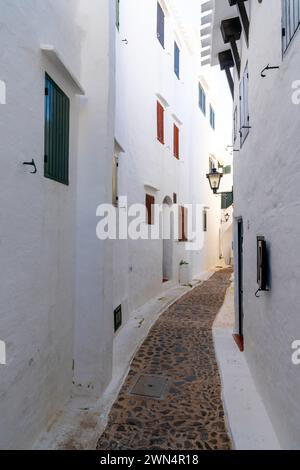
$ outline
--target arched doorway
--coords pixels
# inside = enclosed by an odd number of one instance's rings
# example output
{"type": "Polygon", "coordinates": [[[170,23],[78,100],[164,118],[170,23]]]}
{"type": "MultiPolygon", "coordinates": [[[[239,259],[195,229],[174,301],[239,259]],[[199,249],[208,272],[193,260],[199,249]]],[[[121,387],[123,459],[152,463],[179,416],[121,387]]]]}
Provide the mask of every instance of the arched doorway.
{"type": "Polygon", "coordinates": [[[166,197],[163,202],[163,258],[162,260],[163,282],[167,282],[173,279],[173,241],[174,225],[172,213],[172,207],[173,203],[170,197],[166,197]]]}

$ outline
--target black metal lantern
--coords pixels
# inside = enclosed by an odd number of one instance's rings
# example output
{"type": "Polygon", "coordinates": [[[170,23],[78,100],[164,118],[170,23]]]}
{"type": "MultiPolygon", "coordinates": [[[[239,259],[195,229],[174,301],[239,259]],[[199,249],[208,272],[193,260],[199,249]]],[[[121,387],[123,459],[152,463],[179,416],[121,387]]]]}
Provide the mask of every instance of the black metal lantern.
{"type": "Polygon", "coordinates": [[[217,194],[218,191],[220,186],[221,178],[223,177],[223,173],[219,173],[216,168],[213,168],[210,173],[206,175],[209,181],[210,186],[214,194],[217,194]]]}

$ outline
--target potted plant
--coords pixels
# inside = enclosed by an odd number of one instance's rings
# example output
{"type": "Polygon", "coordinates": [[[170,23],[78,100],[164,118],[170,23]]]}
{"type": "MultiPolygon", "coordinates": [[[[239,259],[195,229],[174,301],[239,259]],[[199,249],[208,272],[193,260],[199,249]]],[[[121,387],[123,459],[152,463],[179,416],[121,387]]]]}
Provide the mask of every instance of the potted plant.
{"type": "Polygon", "coordinates": [[[180,263],[179,270],[179,283],[182,285],[188,285],[190,282],[190,266],[188,262],[182,260],[180,263]]]}

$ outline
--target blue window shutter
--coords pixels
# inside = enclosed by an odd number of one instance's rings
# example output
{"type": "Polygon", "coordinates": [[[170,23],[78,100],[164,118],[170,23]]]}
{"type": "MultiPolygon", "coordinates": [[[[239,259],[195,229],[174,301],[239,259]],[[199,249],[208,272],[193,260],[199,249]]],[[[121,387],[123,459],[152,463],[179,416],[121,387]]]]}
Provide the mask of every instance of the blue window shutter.
{"type": "Polygon", "coordinates": [[[176,42],[174,42],[174,71],[178,79],[180,79],[180,50],[176,42]]]}
{"type": "Polygon", "coordinates": [[[212,106],[210,104],[210,124],[213,130],[214,129],[215,131],[215,112],[212,106]]]}
{"type": "Polygon", "coordinates": [[[69,136],[70,114],[70,103],[69,99],[50,77],[46,73],[45,84],[45,130],[44,153],[45,157],[44,164],[44,176],[48,178],[66,185],[69,185],[69,136]]]}
{"type": "Polygon", "coordinates": [[[205,92],[200,83],[199,84],[199,106],[204,115],[206,115],[206,96],[205,92]]]}
{"type": "Polygon", "coordinates": [[[285,53],[299,28],[300,24],[300,0],[282,0],[282,43],[283,53],[285,53]]]}
{"type": "Polygon", "coordinates": [[[165,16],[163,11],[162,8],[158,2],[157,5],[157,37],[159,41],[163,48],[164,48],[164,38],[165,20],[165,16]]]}

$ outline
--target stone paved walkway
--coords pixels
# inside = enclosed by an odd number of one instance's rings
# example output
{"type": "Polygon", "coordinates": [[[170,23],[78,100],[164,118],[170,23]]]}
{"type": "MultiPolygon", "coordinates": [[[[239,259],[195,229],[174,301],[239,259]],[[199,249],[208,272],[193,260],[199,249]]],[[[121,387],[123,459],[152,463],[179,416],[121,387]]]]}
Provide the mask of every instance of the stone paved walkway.
{"type": "Polygon", "coordinates": [[[231,269],[216,272],[211,279],[187,294],[171,307],[159,318],[133,360],[128,376],[111,411],[107,427],[96,448],[103,450],[149,450],[192,450],[231,449],[231,443],[225,427],[224,414],[221,398],[221,384],[213,345],[212,326],[216,316],[223,303],[226,291],[230,284],[231,269]],[[141,375],[169,378],[166,394],[160,400],[134,395],[130,393],[141,375]]]}

